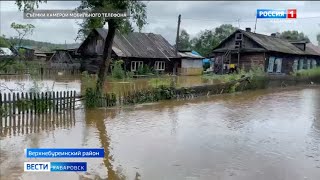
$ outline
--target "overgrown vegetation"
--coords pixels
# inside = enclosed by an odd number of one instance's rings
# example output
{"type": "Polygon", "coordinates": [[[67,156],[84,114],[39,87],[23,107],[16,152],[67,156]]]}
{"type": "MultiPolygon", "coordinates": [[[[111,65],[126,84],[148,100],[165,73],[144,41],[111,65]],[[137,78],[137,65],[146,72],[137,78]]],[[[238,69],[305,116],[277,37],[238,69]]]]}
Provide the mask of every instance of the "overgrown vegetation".
{"type": "Polygon", "coordinates": [[[320,67],[316,67],[318,68],[307,69],[299,70],[293,73],[294,76],[299,77],[320,77],[320,67]]]}
{"type": "Polygon", "coordinates": [[[115,106],[117,101],[116,95],[113,93],[107,93],[102,96],[100,95],[102,94],[97,94],[97,92],[92,88],[87,88],[85,94],[85,102],[86,108],[104,107],[108,107],[115,106]]]}
{"type": "Polygon", "coordinates": [[[138,68],[136,73],[138,74],[136,75],[153,75],[154,73],[154,72],[153,68],[151,68],[147,65],[141,65],[142,66],[138,66],[140,67],[138,68]]]}

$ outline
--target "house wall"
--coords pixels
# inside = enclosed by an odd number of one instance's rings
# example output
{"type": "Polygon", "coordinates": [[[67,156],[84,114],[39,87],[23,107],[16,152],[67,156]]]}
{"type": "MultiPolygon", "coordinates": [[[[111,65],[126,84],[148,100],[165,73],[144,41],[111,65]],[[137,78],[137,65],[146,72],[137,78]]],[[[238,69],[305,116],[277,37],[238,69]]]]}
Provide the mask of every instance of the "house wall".
{"type": "Polygon", "coordinates": [[[197,59],[191,60],[193,59],[182,59],[181,62],[181,68],[179,68],[178,73],[181,75],[201,75],[203,71],[203,66],[202,59],[197,59]]]}
{"type": "MultiPolygon", "coordinates": [[[[247,37],[245,36],[243,36],[242,44],[242,48],[261,48],[261,46],[247,37]]],[[[236,33],[235,35],[225,42],[221,47],[221,48],[225,48],[234,49],[235,47],[235,41],[236,33]]]]}
{"type": "Polygon", "coordinates": [[[102,37],[97,35],[97,34],[92,32],[88,37],[84,45],[80,51],[82,56],[86,56],[101,55],[103,54],[104,41],[102,37]],[[97,44],[98,43],[100,44],[97,44]]]}

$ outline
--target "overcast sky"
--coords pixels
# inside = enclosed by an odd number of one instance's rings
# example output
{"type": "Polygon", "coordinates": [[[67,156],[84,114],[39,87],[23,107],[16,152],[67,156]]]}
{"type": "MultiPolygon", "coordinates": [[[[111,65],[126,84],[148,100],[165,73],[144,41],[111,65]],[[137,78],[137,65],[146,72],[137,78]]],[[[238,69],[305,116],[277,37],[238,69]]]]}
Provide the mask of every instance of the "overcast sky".
{"type": "MultiPolygon", "coordinates": [[[[212,29],[222,24],[231,24],[241,28],[250,27],[254,29],[256,9],[262,8],[267,9],[297,9],[298,19],[291,21],[286,20],[273,22],[263,19],[258,19],[256,33],[269,34],[276,32],[281,32],[287,30],[297,30],[306,34],[314,44],[317,44],[316,36],[320,31],[320,1],[302,1],[298,2],[290,1],[265,2],[259,1],[225,1],[148,1],[147,7],[148,24],[143,28],[142,32],[149,32],[161,34],[172,44],[174,44],[176,33],[178,15],[181,14],[181,29],[184,29],[193,37],[203,30],[208,29],[212,29]]],[[[74,43],[79,27],[76,23],[82,20],[58,19],[51,20],[45,19],[23,19],[23,14],[18,9],[14,1],[0,1],[1,12],[0,17],[0,33],[9,36],[16,36],[15,32],[10,27],[11,22],[24,23],[30,23],[36,26],[35,33],[27,38],[39,41],[43,41],[55,43],[74,43]]],[[[73,9],[80,4],[76,1],[49,1],[45,4],[41,4],[39,9],[73,9]]]]}

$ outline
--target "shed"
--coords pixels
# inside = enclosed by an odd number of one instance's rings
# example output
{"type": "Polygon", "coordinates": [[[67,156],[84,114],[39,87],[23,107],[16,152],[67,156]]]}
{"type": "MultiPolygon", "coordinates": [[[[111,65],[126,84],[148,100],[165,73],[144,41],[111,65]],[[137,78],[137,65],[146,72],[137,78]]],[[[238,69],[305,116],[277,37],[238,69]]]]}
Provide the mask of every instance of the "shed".
{"type": "Polygon", "coordinates": [[[181,68],[179,68],[179,74],[182,75],[201,75],[203,71],[203,61],[204,57],[203,57],[196,52],[194,51],[179,51],[179,55],[181,58],[181,68]]]}

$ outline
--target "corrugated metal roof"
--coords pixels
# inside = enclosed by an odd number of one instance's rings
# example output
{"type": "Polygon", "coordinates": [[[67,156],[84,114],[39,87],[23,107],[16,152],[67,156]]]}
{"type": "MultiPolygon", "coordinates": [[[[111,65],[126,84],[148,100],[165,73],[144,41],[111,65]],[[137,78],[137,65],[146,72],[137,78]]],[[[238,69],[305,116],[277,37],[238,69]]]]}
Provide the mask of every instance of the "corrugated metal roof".
{"type": "Polygon", "coordinates": [[[0,55],[5,56],[11,56],[15,54],[8,48],[0,47],[0,55]]]}
{"type": "MultiPolygon", "coordinates": [[[[113,51],[120,57],[129,57],[152,58],[176,58],[175,51],[174,47],[165,39],[161,35],[157,34],[149,33],[142,33],[134,32],[124,35],[117,32],[113,44],[113,51]]],[[[99,34],[99,35],[105,39],[107,35],[108,30],[103,28],[97,28],[95,29],[99,34]]]]}
{"type": "Polygon", "coordinates": [[[179,54],[182,58],[195,59],[203,59],[205,58],[201,56],[193,53],[191,52],[179,52],[179,54]]]}

